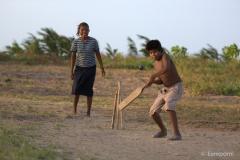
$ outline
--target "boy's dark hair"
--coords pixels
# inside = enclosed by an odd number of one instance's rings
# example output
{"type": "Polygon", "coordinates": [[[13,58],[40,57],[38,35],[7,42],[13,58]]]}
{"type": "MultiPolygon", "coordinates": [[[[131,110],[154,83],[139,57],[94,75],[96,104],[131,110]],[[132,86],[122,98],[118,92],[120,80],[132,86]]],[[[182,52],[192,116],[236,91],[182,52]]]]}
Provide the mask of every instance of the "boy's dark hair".
{"type": "Polygon", "coordinates": [[[79,31],[80,27],[87,27],[89,30],[89,25],[85,22],[83,22],[79,24],[78,27],[77,31],[77,35],[79,35],[79,31]]]}
{"type": "Polygon", "coordinates": [[[146,49],[147,51],[152,50],[157,50],[161,52],[163,51],[163,49],[159,40],[150,40],[146,45],[146,49]]]}

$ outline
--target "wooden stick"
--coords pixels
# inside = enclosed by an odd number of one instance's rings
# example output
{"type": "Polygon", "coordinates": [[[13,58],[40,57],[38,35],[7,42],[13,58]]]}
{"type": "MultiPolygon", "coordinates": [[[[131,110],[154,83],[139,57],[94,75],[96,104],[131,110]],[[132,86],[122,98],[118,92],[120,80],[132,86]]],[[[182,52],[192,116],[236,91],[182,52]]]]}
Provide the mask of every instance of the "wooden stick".
{"type": "Polygon", "coordinates": [[[120,103],[120,97],[121,85],[119,80],[118,82],[118,86],[117,99],[117,129],[119,129],[119,121],[120,115],[119,117],[120,113],[119,105],[120,103]]]}
{"type": "Polygon", "coordinates": [[[115,94],[114,103],[113,111],[112,115],[112,119],[111,128],[114,129],[115,118],[117,106],[117,102],[118,90],[117,90],[115,94]]]}
{"type": "Polygon", "coordinates": [[[119,84],[119,89],[118,102],[118,110],[119,114],[118,112],[119,116],[119,120],[118,125],[120,122],[120,128],[123,129],[123,112],[124,111],[120,110],[119,105],[121,102],[122,101],[121,96],[121,84],[119,81],[118,86],[119,84]]]}
{"type": "Polygon", "coordinates": [[[123,118],[123,114],[124,110],[120,110],[120,123],[121,129],[124,129],[123,122],[124,121],[123,118]]]}
{"type": "Polygon", "coordinates": [[[118,85],[119,90],[117,91],[119,91],[118,96],[118,108],[117,106],[118,112],[118,117],[119,115],[118,119],[117,128],[119,128],[119,122],[120,124],[120,128],[123,129],[124,128],[123,123],[123,110],[120,110],[119,105],[121,102],[122,101],[121,96],[121,83],[119,80],[118,85]]]}

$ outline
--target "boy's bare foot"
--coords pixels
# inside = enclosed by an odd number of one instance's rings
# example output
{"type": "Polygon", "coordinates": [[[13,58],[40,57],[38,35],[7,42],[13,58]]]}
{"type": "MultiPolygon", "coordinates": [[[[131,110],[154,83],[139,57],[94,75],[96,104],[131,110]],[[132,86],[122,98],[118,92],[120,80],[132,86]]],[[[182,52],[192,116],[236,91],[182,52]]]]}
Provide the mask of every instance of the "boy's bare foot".
{"type": "Polygon", "coordinates": [[[175,135],[170,138],[168,138],[168,140],[173,141],[181,140],[182,139],[181,135],[175,135]]]}
{"type": "Polygon", "coordinates": [[[167,130],[163,130],[161,131],[160,131],[153,135],[153,138],[162,138],[167,136],[167,130]]]}

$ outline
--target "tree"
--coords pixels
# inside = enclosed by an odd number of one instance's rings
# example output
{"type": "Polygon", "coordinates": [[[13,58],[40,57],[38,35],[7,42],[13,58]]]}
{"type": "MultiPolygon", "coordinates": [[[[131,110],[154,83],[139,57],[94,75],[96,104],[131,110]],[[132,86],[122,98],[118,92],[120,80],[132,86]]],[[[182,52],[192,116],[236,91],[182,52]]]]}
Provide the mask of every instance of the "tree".
{"type": "Polygon", "coordinates": [[[171,52],[174,58],[186,58],[188,54],[187,52],[187,48],[183,47],[184,46],[181,47],[177,45],[175,47],[174,45],[171,49],[171,52]]]}
{"type": "Polygon", "coordinates": [[[146,37],[141,35],[137,35],[139,39],[144,40],[144,41],[141,45],[142,48],[139,50],[146,58],[147,56],[148,58],[149,54],[146,49],[146,45],[150,40],[150,39],[146,37]]]}
{"type": "Polygon", "coordinates": [[[222,49],[223,53],[223,56],[224,60],[230,60],[237,59],[237,58],[240,54],[240,50],[236,44],[235,43],[228,46],[226,46],[222,49]]]}
{"type": "Polygon", "coordinates": [[[68,37],[58,35],[53,29],[49,28],[43,28],[41,29],[42,31],[37,33],[41,36],[42,36],[42,39],[40,40],[42,44],[42,48],[44,51],[44,52],[56,55],[57,56],[64,56],[69,53],[69,49],[71,45],[71,41],[70,38],[66,38],[68,37]]]}
{"type": "Polygon", "coordinates": [[[59,36],[58,43],[59,44],[60,56],[69,56],[70,54],[69,50],[71,46],[72,38],[69,38],[65,36],[59,36]]]}
{"type": "Polygon", "coordinates": [[[216,49],[212,46],[209,44],[208,43],[208,48],[203,48],[200,52],[199,54],[195,54],[196,56],[201,58],[204,59],[216,60],[219,61],[219,54],[217,50],[218,49],[216,49]]]}
{"type": "Polygon", "coordinates": [[[131,55],[136,55],[134,56],[138,55],[138,51],[136,45],[136,43],[129,37],[127,38],[128,42],[128,55],[133,56],[131,55]]]}
{"type": "Polygon", "coordinates": [[[118,49],[112,49],[111,45],[108,43],[107,42],[107,47],[105,48],[106,52],[106,55],[112,59],[115,57],[118,51],[118,49]]]}
{"type": "Polygon", "coordinates": [[[6,53],[14,56],[18,54],[26,53],[30,55],[39,54],[50,54],[58,56],[66,56],[70,55],[69,48],[70,50],[71,44],[72,38],[71,38],[57,34],[53,29],[49,28],[42,28],[40,32],[37,33],[40,35],[40,38],[38,38],[32,34],[22,43],[23,47],[23,49],[15,40],[10,46],[6,46],[6,53]]]}
{"type": "Polygon", "coordinates": [[[14,41],[11,46],[6,46],[6,50],[7,54],[12,55],[10,56],[14,56],[18,55],[23,54],[24,50],[16,41],[14,41]]]}
{"type": "Polygon", "coordinates": [[[26,40],[23,42],[23,45],[26,53],[32,55],[38,54],[37,55],[43,54],[43,51],[40,45],[40,41],[37,37],[32,34],[30,34],[30,37],[26,40]]]}

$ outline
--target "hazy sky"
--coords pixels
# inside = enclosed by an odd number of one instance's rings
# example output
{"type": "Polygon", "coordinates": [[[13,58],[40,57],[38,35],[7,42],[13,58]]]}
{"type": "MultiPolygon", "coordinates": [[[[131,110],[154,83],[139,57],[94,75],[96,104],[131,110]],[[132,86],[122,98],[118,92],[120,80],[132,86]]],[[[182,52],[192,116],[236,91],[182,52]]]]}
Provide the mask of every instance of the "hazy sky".
{"type": "Polygon", "coordinates": [[[36,35],[37,31],[44,27],[48,27],[52,28],[60,34],[67,36],[75,36],[77,26],[80,22],[85,21],[90,25],[90,36],[95,37],[99,43],[102,52],[106,46],[106,42],[111,44],[112,48],[117,48],[122,52],[127,52],[127,37],[130,36],[139,46],[141,42],[135,34],[140,34],[146,36],[151,39],[159,39],[164,47],[169,48],[175,45],[186,46],[191,53],[199,51],[201,48],[206,47],[208,43],[215,47],[220,51],[223,46],[235,43],[240,47],[240,23],[239,19],[240,13],[240,0],[0,0],[0,19],[1,23],[0,38],[0,49],[3,50],[5,46],[11,44],[14,40],[21,42],[28,37],[28,33],[32,33],[36,35]]]}

